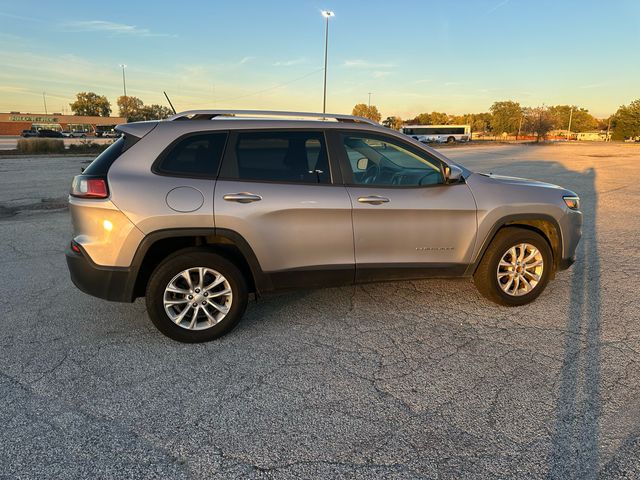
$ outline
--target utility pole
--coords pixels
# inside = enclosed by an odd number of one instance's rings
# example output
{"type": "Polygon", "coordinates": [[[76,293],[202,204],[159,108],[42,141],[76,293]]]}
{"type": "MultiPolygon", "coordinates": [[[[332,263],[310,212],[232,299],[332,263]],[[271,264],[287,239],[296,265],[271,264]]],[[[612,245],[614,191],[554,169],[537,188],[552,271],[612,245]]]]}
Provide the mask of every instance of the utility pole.
{"type": "Polygon", "coordinates": [[[573,109],[575,107],[571,106],[569,122],[568,126],[567,137],[567,141],[569,141],[571,132],[572,117],[573,109]]]}
{"type": "Polygon", "coordinates": [[[323,95],[323,113],[326,113],[326,93],[327,77],[328,43],[329,18],[335,16],[334,12],[327,10],[323,10],[322,14],[325,18],[326,22],[325,31],[325,39],[324,62],[324,72],[323,95]]]}
{"type": "Polygon", "coordinates": [[[44,105],[45,115],[48,114],[46,100],[45,92],[42,92],[43,100],[44,105]]]}
{"type": "Polygon", "coordinates": [[[523,119],[523,116],[521,115],[519,122],[518,132],[516,136],[516,140],[517,142],[519,135],[520,137],[522,123],[523,119]]]}

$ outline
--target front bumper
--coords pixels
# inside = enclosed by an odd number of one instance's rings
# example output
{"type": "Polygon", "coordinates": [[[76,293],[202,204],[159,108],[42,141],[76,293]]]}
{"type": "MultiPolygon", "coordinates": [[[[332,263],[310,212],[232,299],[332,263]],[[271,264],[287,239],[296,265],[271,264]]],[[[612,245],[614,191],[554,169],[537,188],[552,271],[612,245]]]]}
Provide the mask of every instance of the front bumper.
{"type": "Polygon", "coordinates": [[[573,257],[565,258],[561,259],[558,265],[558,270],[561,270],[559,271],[565,270],[569,268],[574,264],[576,259],[574,255],[573,257]]]}
{"type": "Polygon", "coordinates": [[[77,253],[69,248],[65,253],[68,267],[72,281],[77,288],[86,293],[93,296],[111,301],[126,302],[133,302],[130,268],[111,268],[99,266],[93,263],[85,252],[77,253]]]}
{"type": "Polygon", "coordinates": [[[561,219],[560,224],[562,232],[563,242],[563,254],[558,265],[558,270],[563,270],[567,269],[575,262],[576,256],[576,250],[582,235],[583,216],[581,212],[571,210],[561,219]]]}

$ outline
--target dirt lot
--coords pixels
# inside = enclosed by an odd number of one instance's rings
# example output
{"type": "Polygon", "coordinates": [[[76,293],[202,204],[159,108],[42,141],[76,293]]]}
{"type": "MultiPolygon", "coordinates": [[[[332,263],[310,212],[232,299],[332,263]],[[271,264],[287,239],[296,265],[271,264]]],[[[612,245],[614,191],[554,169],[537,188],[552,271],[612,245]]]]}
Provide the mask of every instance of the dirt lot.
{"type": "Polygon", "coordinates": [[[226,338],[204,345],[182,345],[166,339],[150,325],[142,300],[132,304],[109,303],[82,294],[70,284],[63,253],[71,235],[68,213],[62,209],[70,180],[87,158],[0,158],[0,417],[0,478],[480,478],[640,478],[640,312],[638,279],[640,275],[640,147],[636,145],[514,145],[447,149],[442,152],[473,169],[555,182],[579,192],[583,200],[584,232],[575,266],[559,275],[535,303],[515,310],[499,307],[481,299],[470,280],[425,281],[306,291],[269,297],[251,304],[241,325],[226,338]]]}

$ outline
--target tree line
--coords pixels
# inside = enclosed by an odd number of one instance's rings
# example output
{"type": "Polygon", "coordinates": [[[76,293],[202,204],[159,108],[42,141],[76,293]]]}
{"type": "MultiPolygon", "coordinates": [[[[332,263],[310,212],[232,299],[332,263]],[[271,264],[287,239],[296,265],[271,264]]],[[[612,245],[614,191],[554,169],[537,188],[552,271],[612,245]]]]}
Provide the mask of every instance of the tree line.
{"type": "MultiPolygon", "coordinates": [[[[164,119],[173,114],[172,110],[167,107],[156,104],[145,105],[143,101],[137,97],[133,96],[120,96],[117,100],[117,104],[119,112],[119,116],[127,118],[129,122],[148,120],[164,119]]],[[[84,116],[110,116],[112,112],[111,104],[106,96],[100,95],[93,92],[81,92],[76,94],[76,101],[70,104],[71,110],[75,115],[84,116]]]]}
{"type": "MultiPolygon", "coordinates": [[[[485,132],[496,136],[509,135],[534,135],[539,140],[544,139],[551,130],[569,130],[573,132],[580,132],[611,129],[613,140],[619,140],[640,136],[640,98],[627,105],[622,105],[613,116],[605,119],[597,119],[585,108],[568,105],[562,105],[534,107],[523,107],[517,102],[510,100],[493,102],[488,112],[453,115],[442,112],[421,113],[412,118],[402,119],[397,116],[388,116],[381,122],[382,116],[376,106],[361,103],[354,106],[351,114],[371,119],[393,129],[399,129],[404,124],[434,125],[457,124],[469,124],[473,132],[485,132]]],[[[129,122],[146,120],[165,119],[174,112],[166,106],[155,104],[145,105],[140,98],[133,96],[120,96],[116,101],[120,117],[126,117],[129,122]]],[[[76,94],[76,100],[69,105],[75,115],[86,116],[110,116],[112,112],[111,104],[106,96],[90,92],[81,92],[76,94]]]]}
{"type": "MultiPolygon", "coordinates": [[[[640,135],[640,99],[620,107],[615,114],[608,118],[599,119],[590,114],[588,109],[576,106],[566,105],[531,107],[524,107],[512,100],[494,102],[488,112],[453,115],[442,112],[421,113],[412,118],[402,119],[397,116],[388,116],[381,122],[386,127],[397,129],[406,124],[423,125],[469,124],[473,132],[485,132],[496,136],[509,135],[534,135],[539,140],[544,139],[553,130],[569,130],[575,133],[597,130],[611,130],[613,140],[619,140],[640,135]]],[[[354,106],[352,114],[380,122],[382,117],[376,106],[361,103],[354,106]]]]}

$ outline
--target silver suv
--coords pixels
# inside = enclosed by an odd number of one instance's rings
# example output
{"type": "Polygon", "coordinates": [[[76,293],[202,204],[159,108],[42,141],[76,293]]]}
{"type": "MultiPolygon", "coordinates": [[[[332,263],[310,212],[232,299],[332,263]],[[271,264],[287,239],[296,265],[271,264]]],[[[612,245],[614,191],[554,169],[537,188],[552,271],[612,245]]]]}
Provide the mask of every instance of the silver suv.
{"type": "Polygon", "coordinates": [[[284,289],[333,286],[367,282],[442,277],[472,276],[480,292],[492,301],[512,307],[534,301],[557,271],[571,266],[580,236],[582,219],[577,194],[560,187],[535,181],[472,172],[419,142],[363,118],[343,115],[252,111],[205,111],[182,112],[164,121],[132,123],[117,127],[122,136],[73,180],[69,200],[74,232],[66,257],[73,282],[81,291],[109,300],[130,302],[145,295],[149,317],[162,333],[182,342],[208,341],[229,332],[242,317],[250,292],[258,295],[284,289]]]}

